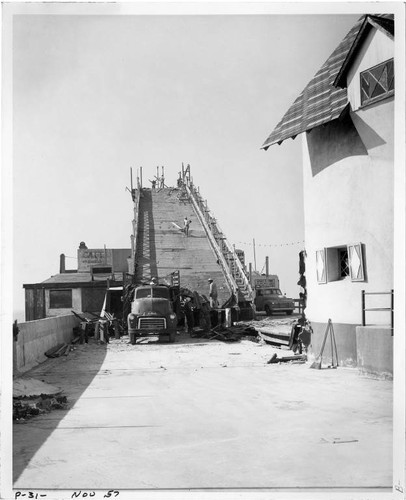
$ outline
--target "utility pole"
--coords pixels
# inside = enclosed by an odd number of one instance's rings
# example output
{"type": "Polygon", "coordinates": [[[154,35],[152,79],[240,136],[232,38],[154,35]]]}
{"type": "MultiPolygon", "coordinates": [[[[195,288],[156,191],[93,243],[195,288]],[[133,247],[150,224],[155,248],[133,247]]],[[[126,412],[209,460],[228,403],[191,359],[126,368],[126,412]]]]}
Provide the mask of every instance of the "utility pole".
{"type": "Polygon", "coordinates": [[[256,262],[256,253],[255,242],[255,238],[253,238],[253,246],[254,262],[254,271],[258,270],[257,269],[256,262]]]}
{"type": "Polygon", "coordinates": [[[266,274],[266,278],[268,278],[269,274],[269,258],[270,257],[266,256],[265,263],[266,274]]]}

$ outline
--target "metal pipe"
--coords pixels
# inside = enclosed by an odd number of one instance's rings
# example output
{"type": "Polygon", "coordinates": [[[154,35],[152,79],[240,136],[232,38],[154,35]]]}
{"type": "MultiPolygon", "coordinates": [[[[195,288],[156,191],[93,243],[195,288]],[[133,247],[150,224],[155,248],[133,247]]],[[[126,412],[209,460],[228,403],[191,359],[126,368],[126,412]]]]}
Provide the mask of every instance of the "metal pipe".
{"type": "Polygon", "coordinates": [[[392,337],[394,334],[394,291],[392,288],[391,293],[391,323],[392,337]]]}
{"type": "Polygon", "coordinates": [[[63,254],[60,254],[60,274],[66,273],[65,272],[65,254],[61,253],[63,254]]]}

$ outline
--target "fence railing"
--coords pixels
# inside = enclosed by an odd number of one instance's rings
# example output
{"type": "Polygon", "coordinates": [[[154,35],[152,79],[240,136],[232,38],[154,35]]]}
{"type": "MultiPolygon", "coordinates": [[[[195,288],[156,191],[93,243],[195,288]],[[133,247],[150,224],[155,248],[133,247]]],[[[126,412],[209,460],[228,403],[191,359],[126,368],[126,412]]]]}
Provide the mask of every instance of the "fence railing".
{"type": "Polygon", "coordinates": [[[390,312],[390,324],[393,336],[394,320],[394,290],[387,292],[367,292],[364,290],[362,290],[362,326],[367,326],[366,319],[366,312],[390,312]],[[384,307],[366,307],[366,296],[372,296],[376,296],[380,295],[381,296],[385,296],[390,295],[390,306],[384,307]]]}

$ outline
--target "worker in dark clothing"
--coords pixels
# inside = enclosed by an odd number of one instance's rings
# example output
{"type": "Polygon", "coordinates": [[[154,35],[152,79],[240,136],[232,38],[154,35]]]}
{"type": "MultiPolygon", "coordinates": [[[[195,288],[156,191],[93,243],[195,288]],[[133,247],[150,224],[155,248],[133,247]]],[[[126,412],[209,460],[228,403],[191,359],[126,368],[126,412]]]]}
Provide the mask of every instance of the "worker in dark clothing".
{"type": "Polygon", "coordinates": [[[193,311],[193,307],[192,302],[190,297],[185,297],[184,302],[184,308],[187,326],[187,331],[190,335],[191,337],[193,336],[194,320],[193,311]]]}
{"type": "Polygon", "coordinates": [[[193,298],[193,304],[194,324],[196,326],[200,326],[201,307],[202,303],[202,299],[199,294],[195,291],[193,293],[194,297],[193,298]]]}
{"type": "Polygon", "coordinates": [[[201,306],[200,323],[201,329],[202,327],[204,331],[209,332],[211,328],[210,304],[209,301],[206,296],[202,295],[201,306]]]}

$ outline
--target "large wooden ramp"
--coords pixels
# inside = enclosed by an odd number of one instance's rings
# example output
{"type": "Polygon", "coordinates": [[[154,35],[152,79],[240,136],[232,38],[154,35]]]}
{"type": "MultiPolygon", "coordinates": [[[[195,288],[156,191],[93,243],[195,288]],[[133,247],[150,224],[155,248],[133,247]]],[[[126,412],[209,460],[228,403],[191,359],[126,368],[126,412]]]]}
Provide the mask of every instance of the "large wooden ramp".
{"type": "Polygon", "coordinates": [[[158,277],[161,282],[165,279],[170,279],[170,274],[179,269],[181,286],[208,296],[209,288],[208,279],[212,278],[217,285],[220,306],[230,297],[230,291],[227,286],[225,277],[207,237],[205,231],[198,218],[190,201],[184,195],[180,189],[172,188],[166,188],[157,190],[142,189],[139,207],[136,259],[136,282],[148,281],[153,277],[158,277]],[[185,216],[192,221],[190,227],[188,237],[181,231],[185,216]]]}

